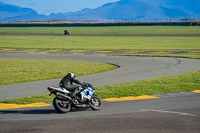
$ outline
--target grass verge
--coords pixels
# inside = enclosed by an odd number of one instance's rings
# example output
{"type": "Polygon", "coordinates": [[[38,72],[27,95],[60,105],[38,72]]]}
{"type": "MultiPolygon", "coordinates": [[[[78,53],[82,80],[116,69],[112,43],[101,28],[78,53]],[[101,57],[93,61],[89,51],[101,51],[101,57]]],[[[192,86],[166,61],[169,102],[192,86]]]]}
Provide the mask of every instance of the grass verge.
{"type": "Polygon", "coordinates": [[[99,73],[112,70],[117,68],[117,66],[101,63],[90,62],[82,61],[52,60],[31,59],[25,59],[5,58],[0,58],[0,85],[10,84],[24,82],[33,81],[44,80],[48,79],[61,78],[65,76],[67,72],[73,72],[78,76],[83,75],[87,75],[97,73],[99,73]]]}
{"type": "Polygon", "coordinates": [[[0,48],[9,48],[26,49],[57,50],[119,50],[123,51],[125,50],[129,51],[140,50],[154,50],[159,51],[166,50],[170,51],[171,50],[199,50],[200,48],[199,41],[200,43],[200,37],[88,37],[90,36],[84,37],[79,37],[71,36],[67,37],[63,36],[6,36],[2,35],[1,37],[0,35],[0,48]]]}
{"type": "MultiPolygon", "coordinates": [[[[145,80],[136,82],[125,83],[121,84],[105,86],[96,88],[96,93],[100,99],[106,98],[117,97],[132,96],[149,95],[161,93],[181,92],[186,91],[191,91],[200,89],[200,71],[195,71],[197,72],[192,72],[190,73],[172,76],[158,78],[145,80]]],[[[32,96],[26,97],[13,99],[5,100],[0,101],[2,103],[8,103],[25,104],[39,102],[52,102],[54,96],[50,96],[50,97],[46,94],[42,95],[32,96]]]]}
{"type": "Polygon", "coordinates": [[[186,91],[191,91],[195,90],[200,89],[200,71],[196,71],[198,72],[193,72],[185,74],[178,75],[165,77],[158,78],[145,80],[136,82],[126,83],[108,86],[101,87],[97,88],[98,92],[96,93],[102,98],[117,97],[132,96],[149,95],[163,93],[179,92],[186,91]]]}
{"type": "Polygon", "coordinates": [[[200,27],[198,26],[107,26],[103,27],[0,27],[0,34],[63,34],[64,29],[66,29],[67,28],[70,32],[72,34],[200,34],[200,27]]]}

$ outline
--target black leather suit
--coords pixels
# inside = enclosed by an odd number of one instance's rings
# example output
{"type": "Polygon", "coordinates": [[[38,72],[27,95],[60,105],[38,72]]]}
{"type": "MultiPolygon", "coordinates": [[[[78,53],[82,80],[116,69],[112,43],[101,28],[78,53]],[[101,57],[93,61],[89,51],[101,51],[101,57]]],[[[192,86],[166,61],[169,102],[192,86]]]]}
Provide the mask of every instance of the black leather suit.
{"type": "Polygon", "coordinates": [[[75,85],[72,84],[75,83],[80,85],[84,85],[82,83],[74,78],[72,78],[70,74],[68,74],[60,81],[59,86],[64,88],[69,91],[73,91],[74,94],[76,89],[77,91],[78,89],[79,86],[75,85]]]}

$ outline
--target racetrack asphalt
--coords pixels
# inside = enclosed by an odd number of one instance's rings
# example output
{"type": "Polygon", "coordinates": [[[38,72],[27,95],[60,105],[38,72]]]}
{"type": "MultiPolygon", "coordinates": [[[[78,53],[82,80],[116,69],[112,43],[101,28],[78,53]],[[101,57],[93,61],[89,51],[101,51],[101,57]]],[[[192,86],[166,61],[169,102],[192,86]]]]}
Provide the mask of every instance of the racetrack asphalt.
{"type": "MultiPolygon", "coordinates": [[[[119,56],[97,55],[71,54],[58,54],[24,53],[0,53],[0,57],[13,58],[19,58],[42,59],[65,60],[75,60],[88,61],[101,62],[110,64],[114,64],[119,66],[119,68],[111,71],[102,73],[84,76],[77,77],[80,81],[84,81],[92,84],[95,86],[101,86],[121,83],[141,80],[159,77],[185,73],[200,70],[200,60],[196,59],[178,58],[174,58],[152,57],[145,57],[123,56],[119,56]]],[[[58,86],[60,79],[53,79],[51,80],[47,80],[31,82],[21,83],[8,85],[4,85],[0,86],[0,100],[34,95],[48,93],[47,86],[58,86]]]]}
{"type": "Polygon", "coordinates": [[[80,133],[78,132],[89,133],[144,133],[199,133],[200,128],[199,124],[200,120],[200,102],[199,104],[200,96],[194,96],[192,97],[188,96],[186,97],[182,97],[168,98],[149,100],[128,101],[118,102],[103,102],[103,108],[98,111],[93,111],[90,109],[86,109],[72,110],[71,112],[64,114],[60,114],[56,113],[52,106],[50,107],[30,108],[20,109],[0,110],[0,132],[5,133],[15,132],[19,133],[24,132],[33,133],[37,132],[46,133],[52,133],[57,132],[62,133],[69,132],[80,133]]]}
{"type": "MultiPolygon", "coordinates": [[[[12,132],[23,133],[21,132],[32,133],[38,132],[45,133],[51,133],[55,132],[64,133],[68,132],[79,133],[79,132],[86,133],[92,132],[93,133],[162,133],[181,133],[185,132],[190,133],[199,133],[200,129],[199,123],[200,123],[200,94],[192,94],[188,92],[185,92],[181,94],[165,94],[162,98],[150,100],[127,101],[119,102],[109,102],[103,101],[103,107],[101,111],[83,110],[74,110],[66,114],[60,114],[56,113],[52,106],[48,107],[27,108],[15,109],[0,110],[0,133],[8,133],[12,132]]],[[[195,71],[200,69],[200,61],[195,59],[171,58],[149,57],[130,57],[98,55],[67,54],[57,54],[11,53],[0,53],[0,57],[13,58],[55,59],[58,60],[75,60],[92,61],[115,64],[121,67],[110,72],[106,72],[102,74],[97,74],[79,77],[77,78],[83,81],[89,82],[96,86],[134,81],[177,74],[180,74],[195,71]]],[[[0,99],[4,99],[38,94],[43,93],[48,93],[46,89],[47,86],[57,86],[60,79],[55,79],[43,81],[31,82],[0,86],[0,99]]],[[[73,35],[73,34],[69,36],[107,36],[142,37],[200,37],[200,35],[121,35],[80,35],[82,34],[73,35]]],[[[30,36],[64,36],[61,34],[38,34],[30,36]]],[[[159,96],[162,94],[158,94],[155,96],[159,96]]],[[[27,35],[25,34],[17,34],[20,35],[27,35]]]]}
{"type": "MultiPolygon", "coordinates": [[[[98,111],[93,111],[90,109],[73,110],[66,114],[57,114],[52,106],[44,107],[14,109],[0,110],[0,133],[14,132],[21,133],[21,132],[32,133],[38,132],[43,133],[50,133],[57,132],[62,133],[69,132],[80,133],[78,132],[87,133],[147,133],[181,133],[185,132],[190,133],[199,133],[200,129],[199,123],[200,123],[200,94],[189,94],[187,93],[181,96],[167,95],[163,98],[147,100],[128,101],[116,102],[109,102],[103,101],[103,108],[98,111]]],[[[85,81],[97,86],[127,82],[172,75],[185,73],[200,70],[200,60],[195,59],[177,58],[145,57],[123,56],[109,56],[104,54],[98,55],[68,54],[21,53],[0,53],[0,57],[11,58],[45,59],[64,60],[76,60],[100,62],[114,64],[120,66],[118,69],[112,71],[96,74],[78,77],[81,81],[85,81]]],[[[39,94],[44,93],[48,93],[46,87],[49,86],[57,86],[60,80],[61,79],[52,79],[54,80],[49,80],[6,85],[0,86],[0,98],[3,99],[39,94]]]]}

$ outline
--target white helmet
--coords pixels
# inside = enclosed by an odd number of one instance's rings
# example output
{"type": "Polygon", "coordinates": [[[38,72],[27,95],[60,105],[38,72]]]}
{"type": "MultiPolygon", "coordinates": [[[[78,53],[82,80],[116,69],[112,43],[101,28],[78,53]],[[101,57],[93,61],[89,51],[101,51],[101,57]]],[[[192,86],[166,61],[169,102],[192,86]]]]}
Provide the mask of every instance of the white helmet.
{"type": "Polygon", "coordinates": [[[72,72],[70,72],[70,76],[71,78],[75,78],[75,74],[72,72]]]}

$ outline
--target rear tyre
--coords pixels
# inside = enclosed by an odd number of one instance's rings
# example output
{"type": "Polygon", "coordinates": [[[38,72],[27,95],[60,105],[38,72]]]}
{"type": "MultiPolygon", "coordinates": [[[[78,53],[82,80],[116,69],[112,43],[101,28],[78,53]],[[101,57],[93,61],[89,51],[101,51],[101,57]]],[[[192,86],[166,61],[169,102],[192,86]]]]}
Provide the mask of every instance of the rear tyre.
{"type": "Polygon", "coordinates": [[[55,97],[53,101],[53,105],[56,111],[60,113],[66,113],[70,111],[71,109],[71,104],[69,100],[66,100],[60,99],[57,97],[55,97]]]}
{"type": "Polygon", "coordinates": [[[98,97],[94,96],[93,96],[89,102],[90,107],[94,110],[100,110],[102,108],[102,104],[100,99],[98,97]]]}

